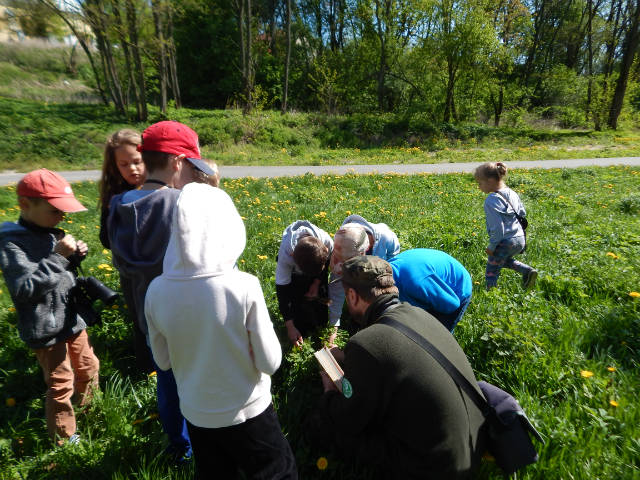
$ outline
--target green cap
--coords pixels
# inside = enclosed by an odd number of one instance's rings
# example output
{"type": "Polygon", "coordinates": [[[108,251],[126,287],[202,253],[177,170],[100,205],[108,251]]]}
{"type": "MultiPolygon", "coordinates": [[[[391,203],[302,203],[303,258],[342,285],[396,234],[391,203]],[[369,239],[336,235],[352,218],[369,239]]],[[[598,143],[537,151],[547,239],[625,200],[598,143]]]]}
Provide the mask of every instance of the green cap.
{"type": "Polygon", "coordinates": [[[376,256],[368,255],[354,257],[346,261],[342,267],[342,281],[347,284],[356,287],[370,288],[377,287],[384,287],[394,285],[392,268],[388,262],[376,256]],[[381,281],[384,277],[386,281],[381,281]],[[385,277],[391,277],[387,280],[385,277]]]}

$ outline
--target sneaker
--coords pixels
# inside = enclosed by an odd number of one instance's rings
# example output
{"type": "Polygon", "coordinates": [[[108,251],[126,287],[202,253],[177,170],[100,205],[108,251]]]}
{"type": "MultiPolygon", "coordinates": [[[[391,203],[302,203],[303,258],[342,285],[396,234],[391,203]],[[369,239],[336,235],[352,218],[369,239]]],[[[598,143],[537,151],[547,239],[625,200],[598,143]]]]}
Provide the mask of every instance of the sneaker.
{"type": "Polygon", "coordinates": [[[533,269],[530,270],[530,271],[524,274],[523,273],[522,283],[522,287],[526,290],[528,290],[533,287],[536,281],[538,274],[537,270],[533,269]]]}
{"type": "Polygon", "coordinates": [[[80,443],[81,439],[79,434],[75,433],[70,437],[69,438],[67,442],[72,445],[76,445],[80,443]]]}

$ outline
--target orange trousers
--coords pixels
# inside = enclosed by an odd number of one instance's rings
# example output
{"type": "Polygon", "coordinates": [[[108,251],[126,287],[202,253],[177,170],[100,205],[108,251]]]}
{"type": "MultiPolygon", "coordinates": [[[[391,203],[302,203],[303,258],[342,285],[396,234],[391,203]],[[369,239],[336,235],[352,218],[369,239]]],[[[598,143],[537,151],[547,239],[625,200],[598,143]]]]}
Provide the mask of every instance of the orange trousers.
{"type": "Polygon", "coordinates": [[[79,406],[86,406],[90,401],[94,391],[99,388],[98,383],[99,359],[95,356],[87,334],[85,329],[62,342],[49,347],[33,350],[42,368],[45,382],[48,388],[46,396],[45,409],[48,433],[53,440],[61,444],[76,432],[76,420],[72,404],[72,397],[75,393],[75,399],[79,406]]]}

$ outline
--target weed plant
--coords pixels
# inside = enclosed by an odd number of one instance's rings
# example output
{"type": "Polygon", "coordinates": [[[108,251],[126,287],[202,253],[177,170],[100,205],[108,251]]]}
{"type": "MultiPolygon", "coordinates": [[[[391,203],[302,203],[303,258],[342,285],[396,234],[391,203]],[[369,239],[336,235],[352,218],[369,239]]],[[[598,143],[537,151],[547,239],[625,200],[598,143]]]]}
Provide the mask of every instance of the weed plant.
{"type": "MultiPolygon", "coordinates": [[[[523,259],[541,272],[535,290],[523,292],[518,274],[505,270],[497,289],[484,291],[485,248],[487,243],[482,206],[485,197],[468,174],[403,176],[395,175],[304,176],[295,178],[223,180],[222,187],[233,197],[247,227],[247,245],[238,267],[259,277],[284,353],[282,365],[273,379],[274,402],[284,431],[293,448],[302,479],[369,479],[373,474],[341,463],[329,447],[312,450],[305,441],[305,419],[321,395],[321,383],[309,341],[302,350],[291,350],[278,311],[274,286],[275,258],[283,229],[294,220],[305,218],[333,233],[348,214],[357,213],[374,222],[386,222],[398,235],[403,249],[426,247],[444,250],[461,261],[473,276],[474,292],[470,307],[454,333],[479,377],[514,393],[546,440],[545,446],[538,445],[541,460],[517,476],[528,479],[640,479],[640,422],[638,353],[640,346],[640,214],[638,207],[640,171],[625,167],[514,171],[506,182],[519,192],[527,208],[530,224],[528,249],[523,259]],[[321,456],[329,460],[325,470],[318,470],[317,461],[321,456]]],[[[46,435],[43,407],[45,387],[35,358],[17,337],[15,313],[4,283],[0,286],[0,479],[90,478],[94,479],[155,478],[190,478],[192,471],[167,465],[160,454],[166,443],[156,417],[154,394],[155,379],[135,372],[131,329],[123,303],[103,311],[104,325],[89,330],[101,363],[101,394],[92,408],[79,417],[79,428],[84,440],[80,447],[51,447],[46,435]]],[[[90,182],[74,186],[79,197],[90,211],[69,216],[62,226],[91,245],[84,271],[118,289],[117,273],[111,266],[110,252],[101,248],[98,239],[97,185],[90,182]]],[[[18,214],[14,187],[0,188],[0,220],[15,220],[18,214]]],[[[502,478],[493,464],[483,464],[479,478],[502,478]]],[[[341,331],[339,343],[347,341],[347,334],[341,331]]]]}

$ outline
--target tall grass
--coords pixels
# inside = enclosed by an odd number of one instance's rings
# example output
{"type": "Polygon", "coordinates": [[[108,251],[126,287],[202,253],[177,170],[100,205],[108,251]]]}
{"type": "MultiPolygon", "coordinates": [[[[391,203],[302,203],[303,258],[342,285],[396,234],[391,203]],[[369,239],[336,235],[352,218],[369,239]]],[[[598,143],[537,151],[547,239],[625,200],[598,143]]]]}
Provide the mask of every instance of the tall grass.
{"type": "MultiPolygon", "coordinates": [[[[484,197],[468,174],[407,176],[389,175],[304,176],[295,178],[223,180],[223,188],[232,196],[246,224],[248,239],[239,267],[259,277],[286,356],[273,381],[274,404],[297,459],[301,479],[365,479],[374,477],[339,460],[331,448],[312,449],[305,440],[305,419],[322,393],[311,344],[300,350],[291,350],[278,312],[274,284],[275,258],[283,229],[294,220],[304,218],[333,233],[349,213],[357,213],[374,222],[386,222],[398,235],[403,249],[422,247],[442,249],[462,261],[474,280],[474,297],[455,334],[478,376],[513,392],[544,436],[539,463],[527,468],[518,478],[537,479],[640,479],[640,422],[638,353],[640,346],[640,298],[630,294],[640,291],[640,213],[636,199],[640,183],[640,172],[630,167],[540,171],[514,171],[507,181],[524,199],[530,222],[529,244],[524,260],[540,271],[539,283],[532,292],[521,291],[519,277],[512,271],[503,272],[497,289],[487,292],[483,289],[486,239],[482,205],[484,197]],[[320,455],[328,458],[328,469],[320,472],[315,464],[320,455]]],[[[79,419],[79,428],[86,440],[81,449],[53,448],[48,444],[43,418],[44,385],[36,361],[17,336],[15,315],[5,286],[0,282],[0,400],[14,399],[16,406],[0,408],[0,478],[189,478],[190,470],[177,470],[161,460],[164,440],[154,413],[154,377],[144,377],[135,372],[130,329],[123,306],[105,311],[105,324],[89,331],[102,365],[102,395],[94,407],[79,419]]],[[[87,182],[74,188],[90,211],[69,216],[63,226],[77,237],[87,240],[91,248],[86,270],[117,289],[118,281],[107,251],[102,251],[97,238],[96,184],[87,182]]],[[[11,187],[0,189],[0,220],[16,219],[15,192],[11,187]]],[[[484,464],[479,478],[501,478],[494,465],[484,464]]]]}

